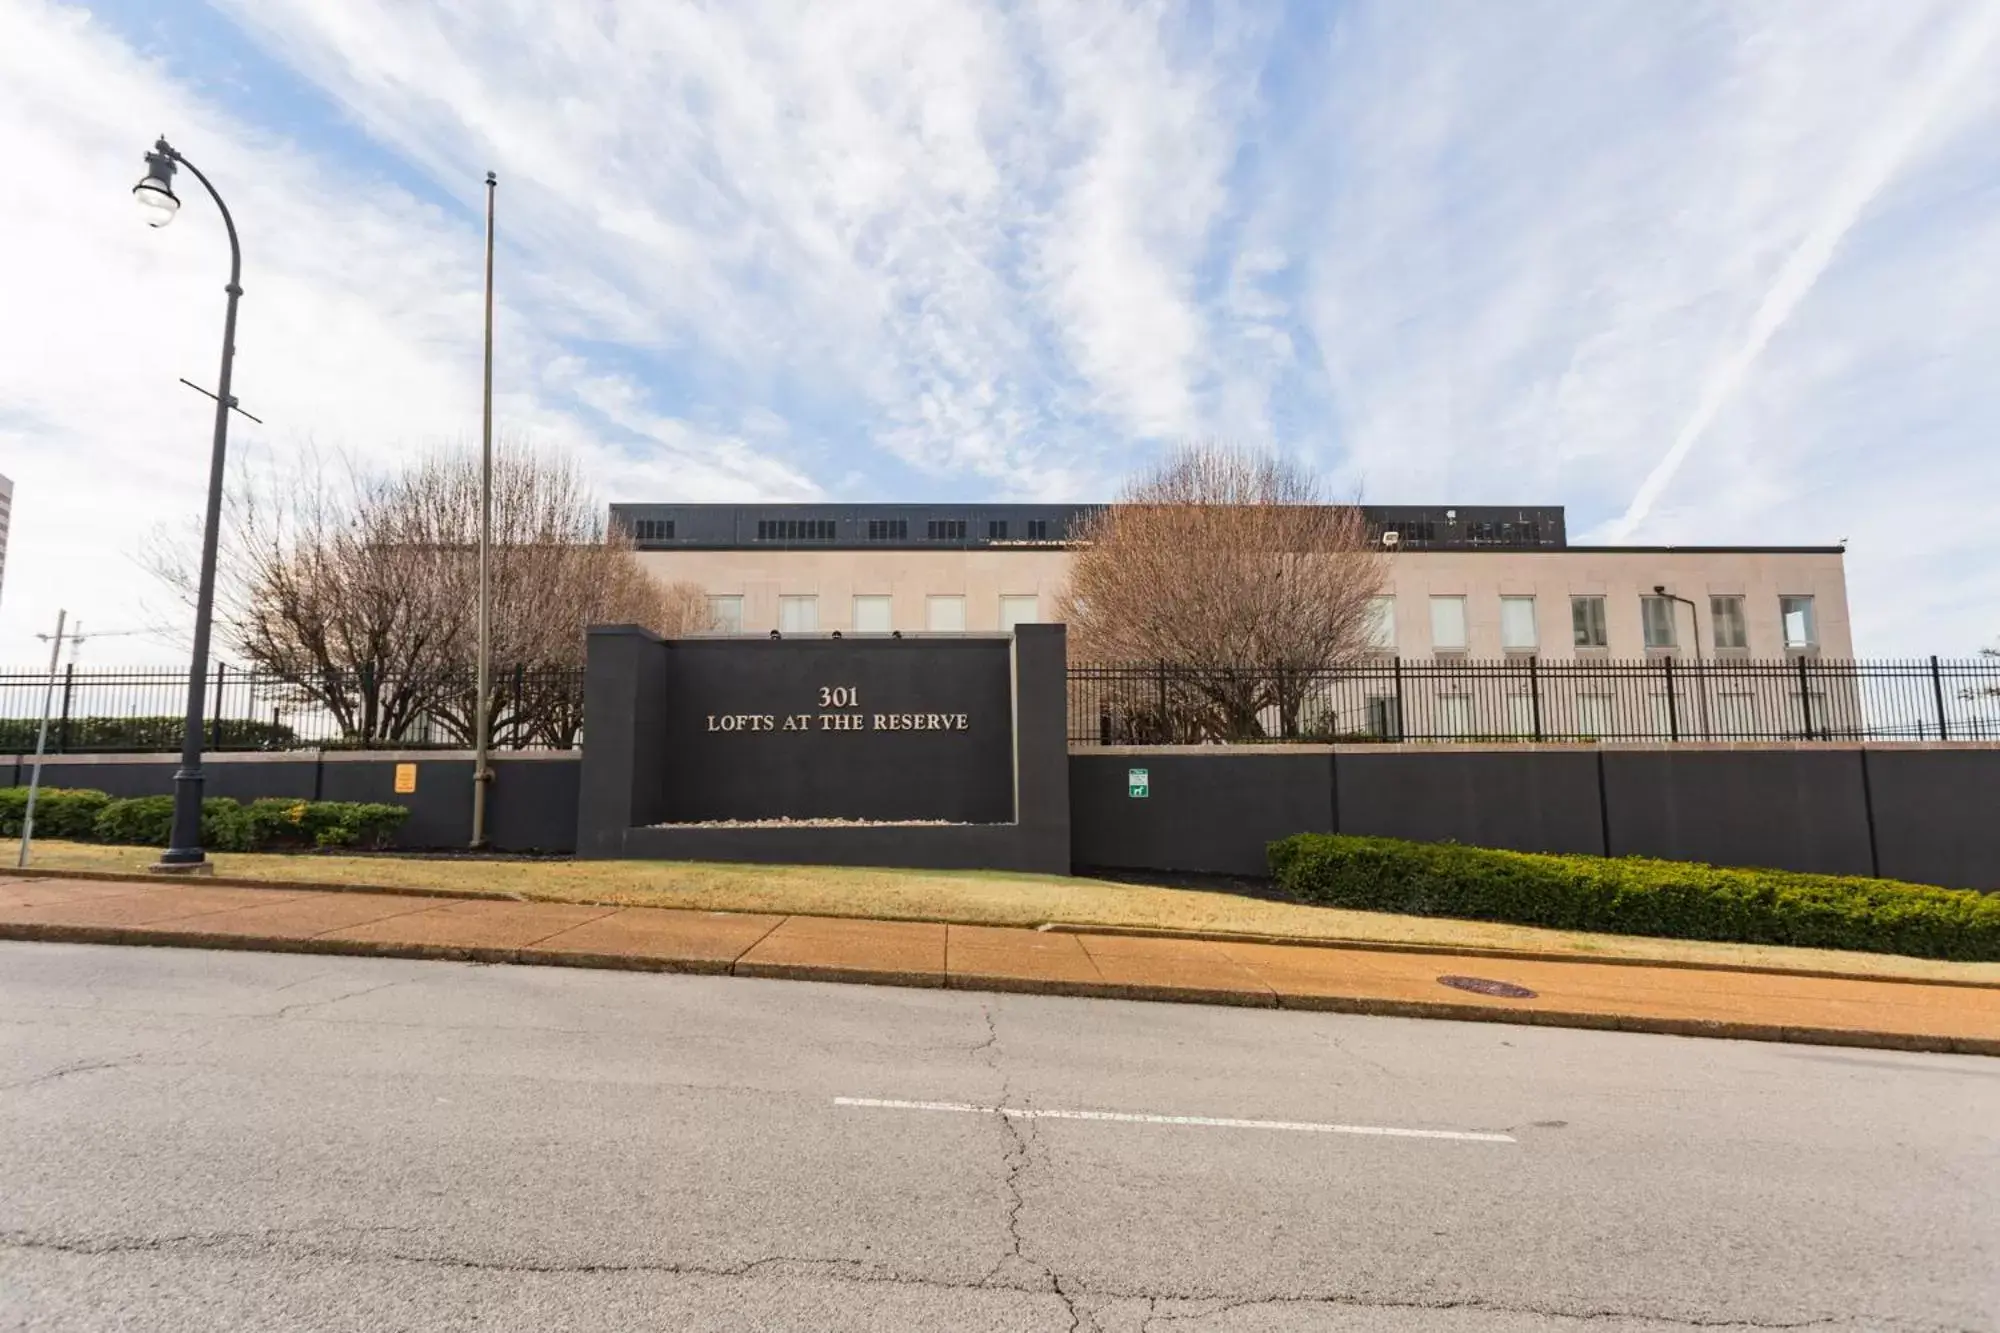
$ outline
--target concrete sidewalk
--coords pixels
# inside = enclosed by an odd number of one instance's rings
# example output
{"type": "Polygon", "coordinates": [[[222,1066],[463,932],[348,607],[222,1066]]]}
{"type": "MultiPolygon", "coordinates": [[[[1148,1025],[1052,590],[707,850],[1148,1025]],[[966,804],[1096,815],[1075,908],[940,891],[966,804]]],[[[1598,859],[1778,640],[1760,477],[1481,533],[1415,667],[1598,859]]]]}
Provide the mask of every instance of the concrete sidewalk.
{"type": "Polygon", "coordinates": [[[0,878],[0,938],[373,955],[686,972],[1275,1007],[2000,1055],[2000,987],[1475,956],[936,924],[466,899],[380,893],[43,878],[0,878]],[[1533,993],[1514,999],[1448,986],[1449,975],[1504,983],[1533,993]]]}

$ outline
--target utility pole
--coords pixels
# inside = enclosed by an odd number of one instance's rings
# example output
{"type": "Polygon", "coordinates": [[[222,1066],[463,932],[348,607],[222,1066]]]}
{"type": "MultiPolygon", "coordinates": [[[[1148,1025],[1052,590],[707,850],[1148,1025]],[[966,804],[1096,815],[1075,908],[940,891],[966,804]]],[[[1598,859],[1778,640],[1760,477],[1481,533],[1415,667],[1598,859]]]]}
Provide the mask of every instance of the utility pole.
{"type": "Polygon", "coordinates": [[[487,846],[486,825],[487,799],[493,776],[489,756],[491,724],[490,689],[491,616],[490,593],[490,561],[492,510],[492,389],[493,367],[493,290],[496,176],[491,170],[486,174],[487,210],[485,265],[485,315],[482,425],[481,506],[478,557],[478,579],[475,762],[471,846],[476,851],[487,846]]]}
{"type": "Polygon", "coordinates": [[[57,678],[66,622],[66,611],[59,610],[55,633],[52,637],[50,664],[33,765],[23,820],[17,866],[25,869],[29,864],[34,818],[48,733],[49,722],[57,678]]]}

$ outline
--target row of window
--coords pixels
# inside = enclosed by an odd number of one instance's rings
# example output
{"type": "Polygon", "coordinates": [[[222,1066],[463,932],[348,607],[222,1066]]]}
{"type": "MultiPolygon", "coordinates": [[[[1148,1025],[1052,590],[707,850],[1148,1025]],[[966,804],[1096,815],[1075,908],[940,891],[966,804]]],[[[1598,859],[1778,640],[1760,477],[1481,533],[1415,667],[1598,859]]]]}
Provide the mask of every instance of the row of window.
{"type": "MultiPolygon", "coordinates": [[[[898,628],[893,619],[894,598],[889,595],[857,595],[852,598],[849,628],[858,633],[888,633],[898,628]]],[[[812,633],[820,630],[819,599],[816,595],[789,595],[779,597],[779,631],[786,633],[812,633]]],[[[925,598],[925,630],[935,632],[962,632],[966,629],[965,597],[961,595],[938,595],[925,598]]],[[[1010,632],[1015,626],[1039,621],[1039,599],[1035,594],[999,596],[999,627],[1010,632]]],[[[721,633],[743,633],[743,597],[737,594],[708,597],[713,631],[721,633]]]]}
{"type": "MultiPolygon", "coordinates": [[[[1524,691],[1513,691],[1499,698],[1441,691],[1430,700],[1408,699],[1417,733],[1438,736],[1515,735],[1633,736],[1745,738],[1782,732],[1807,710],[1820,726],[1851,725],[1858,716],[1857,702],[1833,700],[1822,690],[1810,691],[1803,706],[1799,694],[1724,688],[1708,693],[1676,692],[1671,701],[1664,691],[1653,691],[1639,699],[1590,690],[1538,699],[1524,691]]],[[[1387,693],[1366,698],[1365,730],[1372,735],[1392,739],[1404,735],[1404,700],[1387,693]]]]}
{"type": "MultiPolygon", "coordinates": [[[[834,541],[837,537],[837,521],[828,519],[758,520],[756,534],[757,541],[834,541]]],[[[908,540],[909,520],[899,519],[869,519],[866,523],[866,539],[872,542],[902,542],[908,540]]],[[[675,539],[675,519],[637,519],[632,524],[633,537],[639,542],[668,541],[675,539]]],[[[967,536],[967,521],[962,519],[933,519],[926,523],[926,539],[932,541],[964,541],[967,536]]],[[[1031,519],[1024,522],[1026,540],[1048,540],[1049,520],[1031,519]]],[[[988,520],[988,540],[1009,540],[1010,520],[988,520]]]]}
{"type": "MultiPolygon", "coordinates": [[[[1501,648],[1508,652],[1535,652],[1541,649],[1534,596],[1501,596],[1500,601],[1501,648]]],[[[1463,652],[1470,646],[1465,596],[1431,596],[1429,606],[1432,651],[1463,652]]],[[[1745,598],[1739,595],[1710,596],[1708,647],[1720,651],[1748,649],[1745,598]]],[[[1640,607],[1644,647],[1650,650],[1672,650],[1679,645],[1679,600],[1665,596],[1643,596],[1640,607]]],[[[1783,643],[1787,650],[1808,650],[1819,646],[1813,597],[1788,594],[1780,597],[1778,610],[1783,643]]],[[[1601,595],[1571,596],[1572,645],[1579,649],[1608,649],[1605,597],[1601,595]]],[[[1381,596],[1373,600],[1372,644],[1385,652],[1397,646],[1394,596],[1381,596]]],[[[1699,625],[1692,625],[1697,650],[1703,645],[1699,625]]]]}
{"type": "MultiPolygon", "coordinates": [[[[1474,521],[1464,524],[1464,541],[1471,545],[1535,546],[1541,543],[1541,526],[1537,521],[1474,521]]],[[[1437,524],[1431,520],[1395,520],[1382,525],[1382,532],[1395,532],[1400,541],[1415,545],[1431,544],[1437,542],[1437,524]]]]}

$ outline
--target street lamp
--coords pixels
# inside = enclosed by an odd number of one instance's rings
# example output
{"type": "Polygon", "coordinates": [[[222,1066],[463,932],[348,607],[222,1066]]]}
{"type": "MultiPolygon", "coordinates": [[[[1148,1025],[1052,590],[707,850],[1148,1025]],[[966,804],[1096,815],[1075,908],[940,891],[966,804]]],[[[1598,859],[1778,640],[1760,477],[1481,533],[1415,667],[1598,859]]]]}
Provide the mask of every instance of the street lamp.
{"type": "Polygon", "coordinates": [[[1701,673],[1702,654],[1701,650],[1697,604],[1691,599],[1668,593],[1664,585],[1654,585],[1654,595],[1689,606],[1699,699],[1701,710],[1701,726],[1704,741],[1709,738],[1709,721],[1705,681],[1701,673]]]}
{"type": "Polygon", "coordinates": [[[174,777],[174,812],[169,845],[153,869],[170,873],[201,873],[210,870],[201,845],[203,710],[213,607],[219,525],[225,467],[228,415],[235,404],[231,391],[235,325],[240,294],[240,247],[231,215],[208,178],[161,137],[145,158],[147,173],[132,191],[148,224],[157,228],[172,221],[180,206],[171,184],[177,168],[184,166],[204,186],[220,213],[230,241],[231,261],[219,378],[214,395],[216,406],[181,763],[174,777]]]}

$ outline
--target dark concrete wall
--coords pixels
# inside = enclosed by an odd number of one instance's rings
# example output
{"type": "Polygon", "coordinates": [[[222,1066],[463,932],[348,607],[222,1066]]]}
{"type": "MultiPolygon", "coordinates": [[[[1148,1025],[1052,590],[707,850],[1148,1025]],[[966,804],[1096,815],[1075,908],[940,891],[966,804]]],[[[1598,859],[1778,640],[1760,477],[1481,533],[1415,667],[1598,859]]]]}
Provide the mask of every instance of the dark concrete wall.
{"type": "MultiPolygon", "coordinates": [[[[1298,831],[1337,831],[1537,850],[1598,852],[1608,828],[1611,853],[1887,877],[1952,887],[2000,889],[2000,747],[1930,746],[1631,749],[1418,747],[1065,749],[1060,633],[1052,641],[1026,626],[1014,646],[1022,718],[1017,737],[1020,819],[1014,824],[879,828],[713,829],[618,829],[607,854],[726,860],[1014,869],[1061,873],[1070,866],[1261,876],[1266,843],[1298,831]],[[1125,779],[1132,766],[1150,770],[1150,796],[1129,798],[1125,779]]],[[[210,755],[205,761],[210,793],[238,798],[382,800],[413,810],[397,844],[409,848],[462,847],[469,840],[471,756],[465,752],[368,753],[210,755]],[[419,764],[416,793],[392,791],[397,762],[419,764]]],[[[584,766],[575,754],[496,754],[490,823],[496,848],[561,852],[575,848],[584,766]]],[[[44,762],[47,785],[102,789],[116,796],[169,794],[177,761],[173,756],[65,755],[44,762]]],[[[0,756],[0,781],[25,782],[26,764],[0,756]]],[[[628,759],[627,781],[648,781],[628,759]]]]}
{"type": "MultiPolygon", "coordinates": [[[[472,755],[468,752],[363,753],[215,754],[203,758],[206,794],[246,801],[268,798],[370,802],[404,805],[412,812],[391,845],[411,849],[463,848],[470,842],[472,755]],[[395,766],[406,761],[417,764],[417,789],[410,794],[394,792],[395,766]]],[[[578,761],[573,753],[494,754],[494,782],[489,811],[490,841],[497,850],[567,852],[574,849],[578,761]]],[[[120,798],[171,794],[177,756],[63,755],[44,760],[43,781],[46,786],[92,788],[120,798]]],[[[29,763],[12,761],[13,781],[26,782],[29,763]]]]}
{"type": "Polygon", "coordinates": [[[1071,757],[1071,859],[1076,868],[1142,869],[1249,876],[1267,875],[1266,845],[1294,833],[1334,831],[1331,754],[1324,750],[1296,751],[1215,747],[1165,748],[1144,750],[1076,753],[1071,757]],[[1128,769],[1147,768],[1150,795],[1137,799],[1128,795],[1128,769]]]}
{"type": "Polygon", "coordinates": [[[2000,748],[1890,747],[1864,751],[1879,872],[1886,877],[1950,886],[2000,891],[2000,748]]]}
{"type": "Polygon", "coordinates": [[[1066,874],[1070,856],[1064,631],[1060,625],[1020,626],[1011,637],[664,641],[637,626],[597,627],[590,631],[585,682],[585,739],[576,816],[579,855],[1031,870],[1066,874]],[[947,819],[943,824],[698,828],[697,821],[782,818],[947,819]],[[707,719],[724,714],[809,715],[809,729],[711,732],[707,719]],[[970,730],[877,730],[874,713],[965,713],[970,730]],[[856,687],[861,695],[853,708],[820,709],[820,687],[856,687]],[[869,723],[863,731],[820,730],[820,713],[860,713],[869,723]]]}
{"type": "Polygon", "coordinates": [[[1867,797],[1857,748],[1608,749],[1602,752],[1604,808],[1609,853],[1832,874],[1873,874],[1867,797]]]}
{"type": "Polygon", "coordinates": [[[1071,757],[1073,857],[1076,867],[1247,875],[1263,874],[1265,842],[1296,832],[1329,831],[1537,851],[1646,856],[1822,873],[1882,876],[1950,887],[2000,890],[2000,747],[1942,745],[1861,747],[1810,745],[1617,748],[1509,745],[1504,747],[1392,746],[1078,749],[1071,757]],[[1152,795],[1140,800],[1126,795],[1126,773],[1132,766],[1149,769],[1152,795]]]}
{"type": "Polygon", "coordinates": [[[1426,841],[1453,841],[1470,845],[1526,851],[1604,854],[1603,822],[1598,799],[1598,754],[1593,748],[1465,751],[1460,749],[1339,751],[1334,758],[1337,823],[1343,833],[1426,841]]]}

